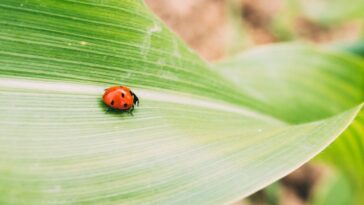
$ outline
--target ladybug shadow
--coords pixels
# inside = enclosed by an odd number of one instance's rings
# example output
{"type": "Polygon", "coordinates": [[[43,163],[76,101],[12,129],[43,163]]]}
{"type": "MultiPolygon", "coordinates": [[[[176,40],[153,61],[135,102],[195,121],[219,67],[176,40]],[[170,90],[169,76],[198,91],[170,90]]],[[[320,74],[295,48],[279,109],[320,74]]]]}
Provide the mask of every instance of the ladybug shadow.
{"type": "Polygon", "coordinates": [[[119,116],[121,115],[134,116],[135,111],[134,109],[126,110],[120,110],[109,107],[101,100],[103,99],[98,99],[98,103],[99,107],[103,110],[105,114],[119,116]]]}

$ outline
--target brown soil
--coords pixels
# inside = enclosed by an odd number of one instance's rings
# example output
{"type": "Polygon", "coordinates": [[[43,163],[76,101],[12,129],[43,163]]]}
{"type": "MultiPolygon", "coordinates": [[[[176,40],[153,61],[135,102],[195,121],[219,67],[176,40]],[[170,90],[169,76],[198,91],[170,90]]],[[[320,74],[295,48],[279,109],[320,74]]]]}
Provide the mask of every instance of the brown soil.
{"type": "Polygon", "coordinates": [[[224,57],[225,53],[226,35],[227,35],[225,10],[224,8],[225,2],[222,0],[185,0],[181,1],[177,0],[146,0],[146,2],[154,12],[188,44],[202,56],[208,60],[218,59],[224,57]]]}

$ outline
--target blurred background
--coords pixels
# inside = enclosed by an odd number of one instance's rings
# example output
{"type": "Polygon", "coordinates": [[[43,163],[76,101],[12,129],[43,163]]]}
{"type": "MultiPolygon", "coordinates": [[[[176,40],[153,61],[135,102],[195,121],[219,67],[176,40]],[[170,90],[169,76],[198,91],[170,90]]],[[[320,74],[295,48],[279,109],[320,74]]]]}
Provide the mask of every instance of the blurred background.
{"type": "Polygon", "coordinates": [[[323,44],[342,43],[353,42],[363,36],[364,0],[146,0],[146,2],[154,12],[172,28],[188,44],[198,52],[201,56],[210,61],[214,61],[233,54],[242,50],[246,49],[259,45],[289,41],[304,41],[323,44]]]}
{"type": "MultiPolygon", "coordinates": [[[[254,47],[273,43],[299,41],[326,46],[344,46],[356,45],[364,36],[364,0],[252,0],[145,0],[149,7],[192,48],[202,57],[210,62],[216,61],[254,47]]],[[[340,181],[340,176],[335,176],[335,172],[328,167],[315,163],[308,163],[278,182],[254,194],[247,199],[236,203],[236,205],[319,205],[322,190],[330,190],[325,188],[334,182],[340,184],[340,190],[331,190],[328,194],[345,194],[345,181],[340,181]]],[[[341,201],[333,201],[332,204],[341,205],[341,201]]]]}

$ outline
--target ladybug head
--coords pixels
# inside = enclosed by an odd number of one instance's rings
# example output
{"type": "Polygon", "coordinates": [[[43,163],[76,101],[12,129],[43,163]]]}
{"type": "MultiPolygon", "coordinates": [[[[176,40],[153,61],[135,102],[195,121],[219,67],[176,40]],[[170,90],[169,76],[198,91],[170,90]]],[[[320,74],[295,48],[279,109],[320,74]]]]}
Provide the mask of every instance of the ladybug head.
{"type": "Polygon", "coordinates": [[[137,96],[131,91],[130,92],[133,97],[133,104],[138,106],[139,104],[139,100],[137,96]]]}

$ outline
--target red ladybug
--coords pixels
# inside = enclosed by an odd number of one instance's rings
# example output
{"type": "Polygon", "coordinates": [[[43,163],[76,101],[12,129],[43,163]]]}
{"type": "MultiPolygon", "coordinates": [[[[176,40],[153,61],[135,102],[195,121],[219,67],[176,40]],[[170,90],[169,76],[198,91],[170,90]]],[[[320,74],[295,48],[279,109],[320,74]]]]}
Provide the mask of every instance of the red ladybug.
{"type": "Polygon", "coordinates": [[[138,98],[128,87],[124,86],[116,86],[105,89],[105,92],[103,96],[103,102],[108,106],[114,109],[118,110],[122,110],[132,112],[134,108],[134,105],[138,105],[139,104],[139,100],[138,98]]]}

